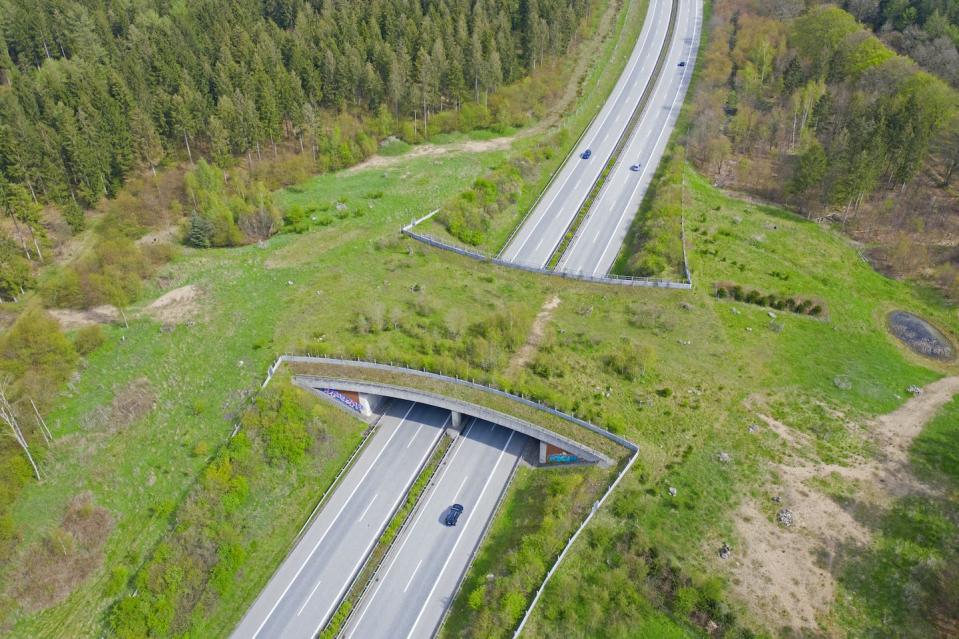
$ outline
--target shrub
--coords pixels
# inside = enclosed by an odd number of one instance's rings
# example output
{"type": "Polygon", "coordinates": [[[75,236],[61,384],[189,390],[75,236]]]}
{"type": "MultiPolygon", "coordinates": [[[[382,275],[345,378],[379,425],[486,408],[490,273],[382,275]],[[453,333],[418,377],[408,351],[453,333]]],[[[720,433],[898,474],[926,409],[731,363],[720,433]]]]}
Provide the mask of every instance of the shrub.
{"type": "Polygon", "coordinates": [[[95,324],[78,329],[74,339],[74,347],[79,354],[84,356],[90,354],[102,345],[105,341],[105,337],[100,326],[95,324]]]}

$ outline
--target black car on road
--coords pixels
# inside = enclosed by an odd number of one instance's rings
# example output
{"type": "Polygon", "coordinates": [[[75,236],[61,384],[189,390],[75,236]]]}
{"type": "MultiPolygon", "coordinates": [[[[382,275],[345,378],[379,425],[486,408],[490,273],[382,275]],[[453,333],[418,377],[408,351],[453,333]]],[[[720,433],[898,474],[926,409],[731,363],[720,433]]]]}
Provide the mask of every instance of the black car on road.
{"type": "Polygon", "coordinates": [[[588,160],[591,156],[592,153],[590,149],[588,149],[581,153],[580,157],[584,160],[588,160]]]}
{"type": "Polygon", "coordinates": [[[465,509],[461,504],[453,504],[448,510],[444,521],[445,525],[450,527],[455,526],[459,517],[465,509]]]}

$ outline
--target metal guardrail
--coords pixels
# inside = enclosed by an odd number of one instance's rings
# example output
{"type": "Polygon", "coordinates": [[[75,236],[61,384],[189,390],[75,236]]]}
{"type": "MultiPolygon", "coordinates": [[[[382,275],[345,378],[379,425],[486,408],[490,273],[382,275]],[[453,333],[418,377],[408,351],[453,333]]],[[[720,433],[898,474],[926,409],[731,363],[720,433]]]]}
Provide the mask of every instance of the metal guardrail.
{"type": "Polygon", "coordinates": [[[559,567],[578,537],[630,469],[638,456],[638,446],[622,471],[599,500],[595,502],[590,512],[581,524],[569,539],[567,543],[548,572],[529,605],[513,635],[513,639],[518,639],[548,583],[559,567]]]}
{"type": "MultiPolygon", "coordinates": [[[[571,147],[563,161],[557,167],[544,187],[524,215],[522,220],[515,227],[497,253],[496,257],[498,260],[549,189],[562,169],[579,148],[580,144],[602,110],[602,106],[605,105],[605,100],[581,132],[571,147]]],[[[633,2],[628,2],[627,11],[624,21],[624,25],[617,35],[617,39],[621,39],[623,30],[626,25],[633,2]]],[[[634,51],[630,50],[630,54],[627,58],[624,68],[628,65],[634,51]]],[[[610,95],[616,90],[615,82],[610,91],[610,95]]]]}
{"type": "Polygon", "coordinates": [[[597,276],[584,273],[576,273],[553,270],[510,262],[499,258],[444,242],[425,234],[418,233],[413,230],[414,225],[410,224],[402,228],[402,233],[413,239],[434,247],[453,252],[480,261],[529,272],[568,279],[603,284],[656,288],[664,288],[684,290],[689,290],[693,287],[691,281],[677,281],[664,279],[611,275],[597,276]]]}
{"type": "Polygon", "coordinates": [[[651,96],[657,86],[672,43],[679,9],[679,0],[672,0],[671,4],[669,21],[663,44],[661,48],[648,83],[633,110],[610,155],[599,174],[591,185],[586,198],[564,232],[559,243],[554,249],[547,263],[552,263],[555,259],[557,268],[563,257],[581,236],[578,231],[584,227],[593,210],[593,204],[602,197],[609,185],[607,179],[618,162],[642,115],[645,111],[651,96]],[[569,240],[565,239],[570,233],[574,234],[569,240]]]}
{"type": "Polygon", "coordinates": [[[574,423],[617,444],[633,452],[639,448],[631,442],[601,427],[549,406],[524,397],[513,394],[495,387],[427,371],[387,364],[362,360],[351,360],[314,356],[281,355],[276,362],[303,363],[321,363],[337,365],[343,365],[397,372],[424,377],[447,383],[451,383],[491,393],[548,413],[574,423]]]}

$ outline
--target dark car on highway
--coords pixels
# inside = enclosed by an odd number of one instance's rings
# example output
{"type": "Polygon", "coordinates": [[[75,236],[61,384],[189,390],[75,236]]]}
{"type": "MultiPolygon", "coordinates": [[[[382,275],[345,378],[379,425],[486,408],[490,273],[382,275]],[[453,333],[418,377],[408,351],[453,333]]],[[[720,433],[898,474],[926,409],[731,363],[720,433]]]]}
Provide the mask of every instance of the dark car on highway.
{"type": "Polygon", "coordinates": [[[678,65],[680,67],[685,67],[686,65],[686,61],[680,61],[678,65]]]}
{"type": "Polygon", "coordinates": [[[592,153],[590,149],[588,149],[581,153],[580,157],[585,160],[588,160],[591,156],[592,153]]]}
{"type": "Polygon", "coordinates": [[[454,504],[449,508],[444,521],[445,525],[450,527],[455,526],[457,522],[459,517],[462,513],[464,509],[463,505],[458,504],[454,504]]]}
{"type": "Polygon", "coordinates": [[[630,166],[630,170],[634,172],[638,172],[642,166],[638,163],[637,163],[630,166]]]}

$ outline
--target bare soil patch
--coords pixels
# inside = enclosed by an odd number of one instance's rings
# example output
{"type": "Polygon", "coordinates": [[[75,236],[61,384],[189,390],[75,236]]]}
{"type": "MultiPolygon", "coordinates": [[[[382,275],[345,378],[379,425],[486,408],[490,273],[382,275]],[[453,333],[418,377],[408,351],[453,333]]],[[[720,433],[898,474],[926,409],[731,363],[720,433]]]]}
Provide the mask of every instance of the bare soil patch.
{"type": "Polygon", "coordinates": [[[138,378],[117,391],[109,407],[100,406],[94,409],[84,417],[84,426],[89,430],[100,431],[108,433],[114,433],[124,429],[147,414],[156,405],[156,396],[149,381],[145,378],[138,378]]]}
{"type": "Polygon", "coordinates": [[[772,628],[789,627],[798,632],[829,633],[820,623],[834,602],[836,582],[832,572],[834,560],[849,549],[867,545],[871,539],[871,532],[854,514],[814,486],[815,480],[837,477],[856,487],[857,509],[888,505],[894,498],[910,494],[937,492],[913,476],[909,466],[908,448],[924,426],[959,390],[959,375],[942,379],[925,387],[922,394],[910,399],[898,409],[864,426],[865,435],[878,447],[875,459],[861,459],[847,466],[817,463],[809,453],[815,449],[809,436],[761,413],[759,418],[782,439],[787,455],[773,470],[773,494],[780,502],[764,504],[751,499],[744,502],[735,515],[741,548],[734,549],[735,562],[731,566],[734,590],[756,615],[772,628]],[[781,508],[789,508],[794,517],[792,526],[784,527],[776,521],[775,513],[781,508]]]}
{"type": "Polygon", "coordinates": [[[167,292],[144,309],[145,314],[165,324],[178,324],[196,318],[200,313],[200,300],[202,296],[202,291],[197,285],[187,285],[167,292]]]}
{"type": "Polygon", "coordinates": [[[85,492],[75,496],[69,505],[60,525],[27,550],[28,560],[18,562],[19,570],[12,576],[9,593],[27,612],[48,608],[65,600],[76,587],[99,569],[103,561],[103,547],[114,526],[113,517],[108,510],[95,504],[91,493],[85,492]]]}
{"type": "Polygon", "coordinates": [[[391,167],[409,160],[424,157],[437,157],[453,153],[463,152],[468,153],[481,153],[509,148],[516,136],[507,136],[486,140],[470,140],[442,145],[438,144],[425,143],[416,146],[406,153],[399,156],[389,156],[375,155],[349,168],[344,170],[344,174],[350,174],[369,169],[378,169],[391,167]]]}
{"type": "Polygon", "coordinates": [[[552,317],[553,313],[560,303],[561,299],[558,295],[552,295],[543,305],[535,318],[527,341],[515,354],[509,364],[506,375],[513,375],[517,372],[531,360],[542,341],[545,333],[545,329],[552,317]]]}
{"type": "Polygon", "coordinates": [[[95,324],[107,324],[121,321],[121,315],[116,307],[109,305],[102,305],[87,310],[67,309],[51,309],[47,311],[60,323],[62,330],[72,330],[95,324]]]}

